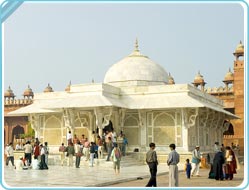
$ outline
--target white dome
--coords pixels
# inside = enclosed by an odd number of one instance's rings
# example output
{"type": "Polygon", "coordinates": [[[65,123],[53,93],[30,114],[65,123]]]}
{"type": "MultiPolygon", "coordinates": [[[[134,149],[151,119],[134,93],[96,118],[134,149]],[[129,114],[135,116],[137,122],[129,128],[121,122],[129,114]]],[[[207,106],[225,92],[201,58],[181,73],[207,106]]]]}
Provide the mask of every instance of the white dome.
{"type": "Polygon", "coordinates": [[[124,58],[115,64],[111,66],[107,72],[106,72],[104,80],[104,83],[116,83],[132,81],[144,81],[155,84],[159,84],[157,83],[163,84],[168,83],[168,75],[164,68],[154,62],[147,57],[148,56],[141,55],[138,49],[137,41],[136,40],[135,49],[132,54],[124,58]]]}

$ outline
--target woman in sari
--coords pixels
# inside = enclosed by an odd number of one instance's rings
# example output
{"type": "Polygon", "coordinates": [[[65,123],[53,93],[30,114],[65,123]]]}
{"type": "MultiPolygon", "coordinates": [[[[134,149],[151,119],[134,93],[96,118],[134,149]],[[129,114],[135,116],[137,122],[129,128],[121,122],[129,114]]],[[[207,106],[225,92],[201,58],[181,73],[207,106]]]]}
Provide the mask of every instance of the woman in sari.
{"type": "Polygon", "coordinates": [[[225,157],[226,161],[225,170],[225,179],[229,179],[228,178],[231,180],[233,179],[233,175],[236,174],[237,164],[234,152],[233,151],[231,148],[232,147],[227,146],[226,149],[225,157]]]}

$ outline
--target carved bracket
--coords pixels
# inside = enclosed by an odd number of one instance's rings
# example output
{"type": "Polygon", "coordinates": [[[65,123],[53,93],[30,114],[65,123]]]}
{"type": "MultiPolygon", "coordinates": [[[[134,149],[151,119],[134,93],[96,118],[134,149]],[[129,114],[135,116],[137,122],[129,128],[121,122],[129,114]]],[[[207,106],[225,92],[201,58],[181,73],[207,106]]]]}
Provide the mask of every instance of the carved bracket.
{"type": "Polygon", "coordinates": [[[29,120],[31,124],[31,128],[35,130],[36,132],[39,128],[39,116],[34,114],[30,114],[29,119],[29,120]]]}
{"type": "Polygon", "coordinates": [[[86,116],[87,116],[90,118],[89,115],[91,114],[88,112],[85,113],[82,115],[81,112],[77,112],[76,116],[77,114],[76,119],[77,117],[81,125],[81,127],[88,126],[88,120],[86,116]],[[84,118],[84,114],[86,115],[84,118]]]}
{"type": "Polygon", "coordinates": [[[70,130],[72,129],[74,125],[74,121],[75,115],[73,111],[74,110],[68,109],[63,109],[63,118],[65,126],[66,127],[70,129],[70,130]]]}
{"type": "Polygon", "coordinates": [[[199,109],[197,108],[193,109],[184,109],[182,115],[183,113],[184,122],[186,127],[189,128],[194,126],[196,121],[196,119],[198,115],[199,109]]]}
{"type": "Polygon", "coordinates": [[[102,129],[107,125],[109,124],[110,119],[112,115],[113,109],[111,108],[107,108],[103,109],[99,108],[95,108],[94,111],[94,113],[96,117],[96,123],[98,127],[98,128],[102,127],[102,129]]]}

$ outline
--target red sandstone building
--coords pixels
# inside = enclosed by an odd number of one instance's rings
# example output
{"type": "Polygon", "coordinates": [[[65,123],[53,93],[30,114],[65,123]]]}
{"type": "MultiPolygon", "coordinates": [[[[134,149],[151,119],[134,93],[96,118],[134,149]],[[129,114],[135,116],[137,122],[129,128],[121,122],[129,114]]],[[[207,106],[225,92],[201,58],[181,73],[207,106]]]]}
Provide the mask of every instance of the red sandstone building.
{"type": "Polygon", "coordinates": [[[14,142],[15,144],[14,140],[15,138],[19,138],[20,134],[24,134],[28,129],[28,117],[26,116],[8,116],[7,114],[12,111],[16,110],[22,107],[29,105],[33,102],[33,97],[34,95],[31,88],[28,86],[29,87],[25,90],[23,96],[25,97],[22,99],[15,99],[15,96],[10,86],[4,94],[4,144],[8,144],[10,142],[14,142]]]}
{"type": "Polygon", "coordinates": [[[244,144],[244,47],[241,41],[237,46],[233,54],[235,57],[233,69],[234,73],[229,69],[225,76],[223,82],[225,87],[213,88],[204,88],[205,84],[206,84],[203,77],[200,73],[196,76],[194,80],[193,85],[197,87],[200,86],[202,90],[224,101],[224,108],[234,114],[241,118],[223,122],[227,129],[224,133],[224,140],[223,142],[225,146],[228,145],[230,146],[233,142],[234,145],[239,145],[240,149],[240,153],[243,154],[244,144]]]}

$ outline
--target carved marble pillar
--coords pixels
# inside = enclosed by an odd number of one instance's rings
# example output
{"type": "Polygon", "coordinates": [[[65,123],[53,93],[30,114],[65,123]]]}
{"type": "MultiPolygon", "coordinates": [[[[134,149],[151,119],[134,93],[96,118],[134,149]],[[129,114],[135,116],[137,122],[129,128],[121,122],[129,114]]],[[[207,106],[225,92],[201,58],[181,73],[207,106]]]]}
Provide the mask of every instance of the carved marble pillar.
{"type": "Polygon", "coordinates": [[[189,139],[188,135],[189,137],[188,130],[188,123],[186,117],[187,119],[187,114],[186,109],[185,111],[182,107],[181,109],[182,125],[182,138],[183,148],[186,150],[188,150],[189,143],[189,139]]]}
{"type": "Polygon", "coordinates": [[[73,137],[74,133],[74,123],[75,115],[72,109],[63,109],[63,114],[64,126],[65,126],[67,130],[66,132],[67,134],[70,130],[73,137]]]}
{"type": "Polygon", "coordinates": [[[35,138],[41,139],[40,138],[41,134],[40,133],[39,116],[35,114],[30,114],[29,116],[29,120],[31,123],[31,127],[35,132],[35,138]]]}
{"type": "Polygon", "coordinates": [[[100,108],[94,108],[94,114],[96,118],[96,124],[98,128],[98,134],[101,138],[103,134],[102,122],[103,118],[103,114],[100,108]]]}
{"type": "Polygon", "coordinates": [[[124,121],[126,110],[127,109],[122,108],[120,109],[119,110],[119,118],[120,130],[123,131],[124,131],[124,121]]]}
{"type": "MultiPolygon", "coordinates": [[[[189,145],[192,145],[194,143],[196,145],[198,141],[197,137],[198,138],[196,133],[194,134],[189,134],[189,129],[192,127],[196,127],[196,119],[198,115],[198,108],[192,109],[186,109],[182,108],[181,110],[182,122],[183,130],[182,134],[183,142],[183,148],[187,150],[189,149],[189,145]],[[194,136],[195,138],[196,136],[195,141],[196,142],[192,142],[191,143],[190,138],[194,136]]],[[[197,131],[196,131],[197,133],[199,132],[197,131]]]]}
{"type": "Polygon", "coordinates": [[[223,137],[224,127],[223,126],[225,118],[225,114],[220,112],[219,113],[219,117],[218,126],[219,134],[218,141],[221,145],[223,141],[223,137]]]}
{"type": "Polygon", "coordinates": [[[94,128],[93,116],[91,112],[88,112],[88,116],[90,121],[89,120],[90,124],[90,134],[92,134],[92,131],[95,131],[94,128]]]}
{"type": "Polygon", "coordinates": [[[146,136],[147,138],[146,128],[147,124],[146,126],[146,111],[144,110],[138,110],[139,120],[140,136],[140,144],[141,150],[139,151],[144,152],[146,151],[147,140],[146,136]]]}

